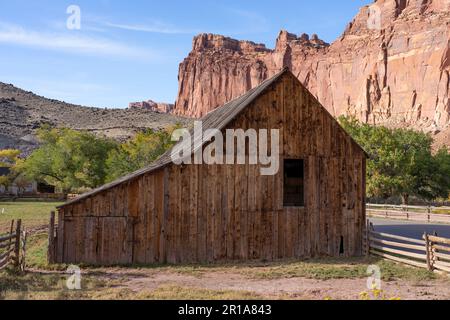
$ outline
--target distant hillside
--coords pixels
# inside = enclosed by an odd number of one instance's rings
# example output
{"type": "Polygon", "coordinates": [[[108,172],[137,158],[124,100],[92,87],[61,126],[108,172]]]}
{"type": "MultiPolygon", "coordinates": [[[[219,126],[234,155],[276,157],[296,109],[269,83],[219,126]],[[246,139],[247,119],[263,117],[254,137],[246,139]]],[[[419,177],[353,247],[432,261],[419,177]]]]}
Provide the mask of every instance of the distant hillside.
{"type": "Polygon", "coordinates": [[[33,135],[36,129],[44,124],[48,124],[58,127],[66,127],[78,130],[86,130],[115,139],[122,140],[133,136],[137,131],[148,128],[155,129],[163,128],[176,123],[189,124],[189,119],[172,115],[159,113],[143,109],[104,109],[80,106],[42,97],[30,92],[25,91],[12,85],[0,82],[0,149],[13,147],[28,151],[36,146],[36,141],[33,135]]]}

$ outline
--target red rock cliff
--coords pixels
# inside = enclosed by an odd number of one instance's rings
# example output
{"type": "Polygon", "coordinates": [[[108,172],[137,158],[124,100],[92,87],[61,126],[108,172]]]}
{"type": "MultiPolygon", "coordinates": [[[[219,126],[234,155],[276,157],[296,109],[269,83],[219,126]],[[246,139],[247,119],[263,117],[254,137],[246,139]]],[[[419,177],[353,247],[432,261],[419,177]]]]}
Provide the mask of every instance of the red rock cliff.
{"type": "Polygon", "coordinates": [[[180,66],[179,75],[179,92],[174,113],[181,115],[199,117],[250,89],[287,65],[333,115],[349,114],[371,123],[380,123],[398,126],[411,126],[435,132],[448,129],[450,121],[449,79],[450,65],[450,0],[378,0],[374,4],[362,8],[340,38],[329,46],[315,35],[310,37],[304,34],[299,36],[281,30],[274,50],[269,50],[264,45],[246,41],[239,41],[218,35],[202,34],[194,38],[193,50],[180,66]]]}
{"type": "Polygon", "coordinates": [[[129,108],[132,109],[139,109],[162,113],[170,113],[172,112],[174,108],[174,104],[162,103],[155,102],[152,100],[146,100],[148,101],[135,102],[129,103],[129,108]]]}

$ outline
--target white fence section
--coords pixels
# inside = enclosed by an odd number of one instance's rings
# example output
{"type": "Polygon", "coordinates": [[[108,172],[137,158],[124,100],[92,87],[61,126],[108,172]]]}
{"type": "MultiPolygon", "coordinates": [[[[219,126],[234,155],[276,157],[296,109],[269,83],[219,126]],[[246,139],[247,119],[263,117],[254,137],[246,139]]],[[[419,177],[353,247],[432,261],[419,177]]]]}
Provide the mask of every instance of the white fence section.
{"type": "Polygon", "coordinates": [[[369,217],[393,219],[404,220],[418,221],[434,223],[450,223],[450,207],[417,206],[404,206],[372,204],[367,204],[366,210],[369,217]]]}

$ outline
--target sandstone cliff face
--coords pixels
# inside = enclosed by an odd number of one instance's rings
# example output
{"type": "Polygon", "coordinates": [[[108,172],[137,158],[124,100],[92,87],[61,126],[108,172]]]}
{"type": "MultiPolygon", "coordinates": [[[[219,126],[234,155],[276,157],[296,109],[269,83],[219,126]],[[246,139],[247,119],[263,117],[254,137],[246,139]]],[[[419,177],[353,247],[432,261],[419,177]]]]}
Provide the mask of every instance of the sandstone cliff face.
{"type": "Polygon", "coordinates": [[[174,108],[174,104],[153,102],[155,101],[152,100],[147,100],[149,101],[135,102],[129,103],[129,109],[146,110],[161,113],[170,113],[172,112],[174,108]]]}
{"type": "Polygon", "coordinates": [[[295,74],[335,117],[344,114],[354,115],[362,121],[397,126],[408,126],[435,132],[448,130],[450,119],[450,0],[378,0],[374,4],[362,8],[340,38],[329,46],[315,35],[310,37],[306,35],[297,36],[284,31],[280,32],[275,49],[271,50],[262,45],[246,41],[239,41],[217,35],[203,34],[195,37],[192,52],[180,65],[179,76],[179,93],[174,112],[180,115],[200,117],[226,102],[242,94],[285,67],[289,67],[295,74]]]}

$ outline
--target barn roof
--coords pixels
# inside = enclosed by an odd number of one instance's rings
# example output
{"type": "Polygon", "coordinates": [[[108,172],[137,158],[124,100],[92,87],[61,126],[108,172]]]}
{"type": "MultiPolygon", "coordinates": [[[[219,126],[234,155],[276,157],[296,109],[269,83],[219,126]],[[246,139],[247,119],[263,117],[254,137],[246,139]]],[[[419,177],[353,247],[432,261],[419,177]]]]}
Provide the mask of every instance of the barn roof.
{"type": "MultiPolygon", "coordinates": [[[[284,68],[283,70],[272,77],[266,80],[256,87],[250,90],[243,95],[210,112],[199,121],[202,121],[203,131],[210,129],[215,129],[222,130],[244,110],[249,105],[262,94],[283,75],[290,72],[288,68],[284,68]]],[[[172,148],[166,152],[157,160],[150,165],[116,180],[84,194],[58,207],[60,208],[72,204],[117,186],[146,174],[162,168],[172,163],[171,155],[173,148],[172,148]]],[[[210,140],[206,135],[204,141],[192,141],[192,145],[201,147],[210,140]]],[[[355,142],[358,147],[367,155],[365,151],[355,142]]],[[[192,154],[195,154],[196,149],[192,148],[192,154]]]]}
{"type": "MultiPolygon", "coordinates": [[[[286,68],[271,78],[263,82],[258,86],[252,89],[243,95],[212,111],[202,118],[203,130],[211,129],[213,128],[221,130],[248,106],[252,102],[264,92],[269,87],[281,77],[288,69],[286,68]]],[[[84,194],[60,206],[60,208],[77,202],[81,200],[99,193],[141,176],[141,175],[149,173],[162,168],[171,163],[172,163],[171,154],[172,148],[166,152],[157,160],[150,165],[144,168],[116,180],[84,194]]]]}

